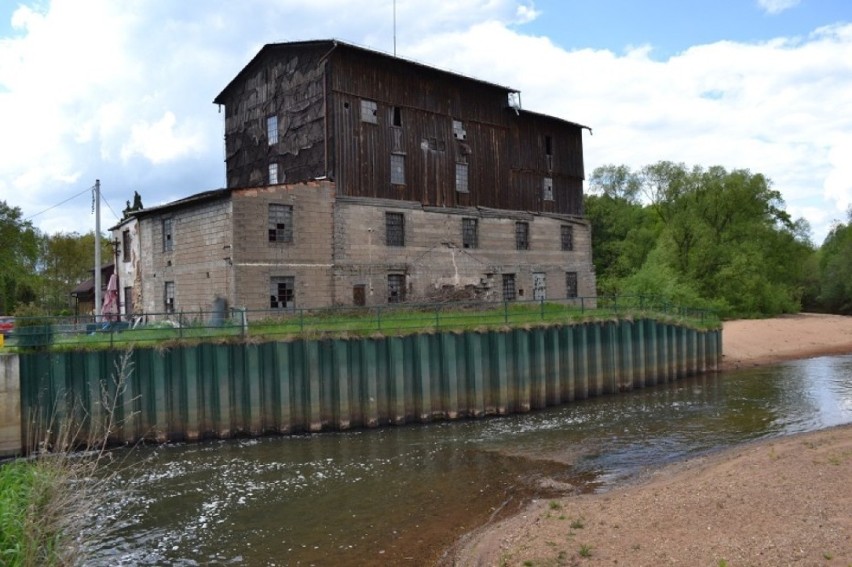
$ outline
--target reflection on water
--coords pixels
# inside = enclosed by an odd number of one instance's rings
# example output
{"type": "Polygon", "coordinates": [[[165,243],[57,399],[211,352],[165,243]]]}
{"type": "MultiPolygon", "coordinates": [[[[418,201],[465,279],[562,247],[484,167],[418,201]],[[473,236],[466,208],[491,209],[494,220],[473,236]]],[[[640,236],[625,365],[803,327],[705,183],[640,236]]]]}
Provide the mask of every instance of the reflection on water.
{"type": "Polygon", "coordinates": [[[652,467],[755,438],[819,429],[852,421],[852,356],[800,360],[779,366],[703,376],[621,395],[593,399],[530,414],[487,419],[332,434],[225,441],[137,449],[130,458],[141,463],[117,478],[116,502],[104,503],[99,523],[117,525],[115,533],[96,550],[96,564],[256,565],[365,564],[432,563],[454,539],[497,514],[515,510],[531,497],[603,488],[652,467]]]}

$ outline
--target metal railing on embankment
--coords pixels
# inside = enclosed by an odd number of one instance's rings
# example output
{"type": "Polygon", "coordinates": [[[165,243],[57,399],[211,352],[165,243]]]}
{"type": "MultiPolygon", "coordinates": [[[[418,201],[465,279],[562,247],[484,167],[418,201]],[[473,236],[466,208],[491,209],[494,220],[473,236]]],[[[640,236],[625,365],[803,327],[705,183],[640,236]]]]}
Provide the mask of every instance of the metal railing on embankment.
{"type": "Polygon", "coordinates": [[[234,308],[225,311],[203,310],[133,314],[116,317],[55,317],[17,318],[15,329],[5,342],[6,349],[66,349],[134,346],[172,341],[232,340],[370,336],[375,334],[401,335],[425,332],[482,330],[529,325],[569,324],[595,318],[640,316],[667,318],[702,327],[715,327],[719,322],[717,314],[710,310],[678,306],[655,297],[639,296],[597,296],[535,301],[494,301],[422,303],[409,302],[361,307],[339,307],[272,310],[253,310],[234,308]]]}

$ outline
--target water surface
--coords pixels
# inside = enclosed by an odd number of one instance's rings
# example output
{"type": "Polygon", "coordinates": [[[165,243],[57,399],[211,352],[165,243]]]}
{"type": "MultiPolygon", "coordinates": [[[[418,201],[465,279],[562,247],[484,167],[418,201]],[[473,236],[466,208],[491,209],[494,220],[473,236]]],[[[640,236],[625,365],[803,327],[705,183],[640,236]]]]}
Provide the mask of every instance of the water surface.
{"type": "Polygon", "coordinates": [[[340,565],[433,564],[457,537],[496,516],[513,512],[532,498],[606,489],[651,468],[754,439],[814,430],[852,422],[852,356],[836,356],[790,362],[782,365],[702,376],[619,395],[584,400],[561,407],[514,416],[360,431],[136,448],[129,458],[136,464],[116,478],[116,500],[101,507],[99,524],[118,526],[96,551],[95,565],[340,565]]]}

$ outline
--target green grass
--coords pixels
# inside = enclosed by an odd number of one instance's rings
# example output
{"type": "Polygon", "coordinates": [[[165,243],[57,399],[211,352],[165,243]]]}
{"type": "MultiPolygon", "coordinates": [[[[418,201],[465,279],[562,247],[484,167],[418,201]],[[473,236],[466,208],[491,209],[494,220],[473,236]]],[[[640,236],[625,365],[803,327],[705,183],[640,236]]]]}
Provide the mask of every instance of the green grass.
{"type": "Polygon", "coordinates": [[[591,548],[590,546],[583,544],[580,548],[578,552],[580,556],[586,558],[591,557],[592,553],[591,548]]]}
{"type": "MultiPolygon", "coordinates": [[[[231,320],[220,326],[211,326],[206,322],[204,314],[172,314],[177,323],[161,322],[155,325],[114,332],[102,331],[90,334],[64,331],[61,325],[56,324],[51,348],[58,351],[156,345],[165,347],[203,342],[284,340],[384,336],[395,336],[442,331],[461,332],[557,325],[645,317],[703,329],[719,328],[719,320],[712,317],[698,318],[683,317],[664,312],[603,305],[593,310],[577,305],[542,302],[481,303],[469,304],[406,304],[368,308],[335,308],[309,312],[301,310],[263,318],[250,321],[246,329],[231,320]]],[[[258,313],[250,314],[248,318],[257,317],[258,313]]],[[[8,347],[15,347],[13,338],[8,347]]]]}

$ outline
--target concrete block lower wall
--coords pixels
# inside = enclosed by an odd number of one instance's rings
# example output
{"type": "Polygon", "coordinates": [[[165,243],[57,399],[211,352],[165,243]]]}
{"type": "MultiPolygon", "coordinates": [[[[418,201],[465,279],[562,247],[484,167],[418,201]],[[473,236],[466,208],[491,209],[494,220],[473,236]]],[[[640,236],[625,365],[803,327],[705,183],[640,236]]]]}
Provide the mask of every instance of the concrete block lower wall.
{"type": "Polygon", "coordinates": [[[2,354],[0,358],[0,456],[7,456],[19,454],[22,447],[20,380],[19,373],[19,356],[12,354],[2,354]]]}

